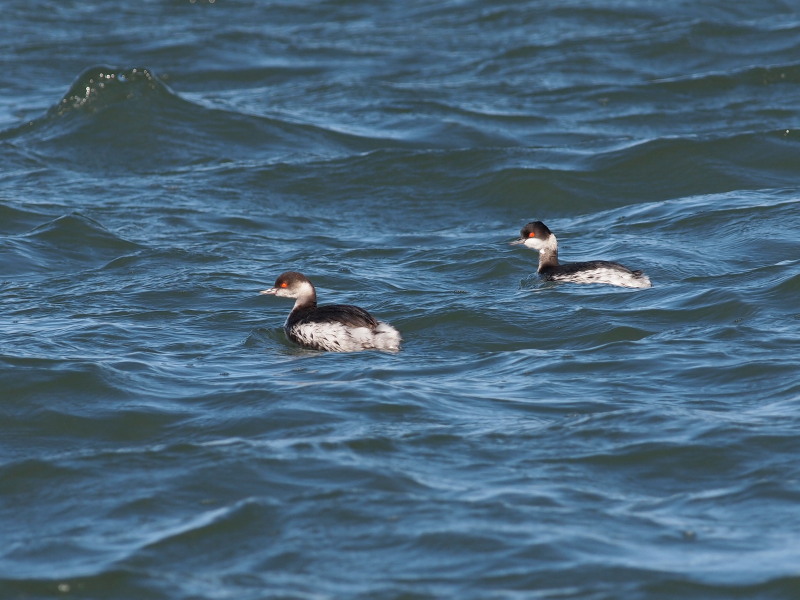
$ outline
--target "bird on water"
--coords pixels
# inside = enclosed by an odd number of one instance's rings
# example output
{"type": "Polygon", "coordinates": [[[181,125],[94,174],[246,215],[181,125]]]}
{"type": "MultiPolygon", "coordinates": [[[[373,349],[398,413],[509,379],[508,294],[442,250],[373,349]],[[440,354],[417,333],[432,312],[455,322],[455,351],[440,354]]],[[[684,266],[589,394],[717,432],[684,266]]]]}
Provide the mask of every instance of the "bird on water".
{"type": "Polygon", "coordinates": [[[261,291],[260,294],[297,299],[284,325],[284,329],[288,338],[296,344],[311,349],[338,352],[349,352],[371,349],[390,351],[398,351],[402,340],[399,331],[389,324],[378,320],[361,307],[345,304],[317,305],[317,297],[315,288],[309,279],[299,272],[289,271],[283,273],[276,279],[274,287],[261,291]]]}
{"type": "Polygon", "coordinates": [[[618,263],[601,260],[560,264],[558,258],[558,245],[556,237],[545,224],[540,221],[534,221],[526,224],[521,230],[519,239],[510,244],[520,244],[539,252],[538,274],[542,279],[550,281],[561,281],[577,283],[599,283],[631,288],[648,288],[652,286],[650,279],[640,270],[632,270],[618,263]]]}

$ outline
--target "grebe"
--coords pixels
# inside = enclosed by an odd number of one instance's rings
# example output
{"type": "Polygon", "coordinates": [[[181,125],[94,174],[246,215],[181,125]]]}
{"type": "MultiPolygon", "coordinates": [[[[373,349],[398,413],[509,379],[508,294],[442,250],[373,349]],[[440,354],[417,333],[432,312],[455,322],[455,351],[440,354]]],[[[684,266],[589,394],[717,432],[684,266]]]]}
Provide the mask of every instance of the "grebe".
{"type": "Polygon", "coordinates": [[[284,325],[284,329],[288,338],[299,345],[312,349],[339,352],[348,352],[369,349],[396,351],[400,350],[401,334],[389,324],[377,320],[362,308],[351,305],[329,305],[317,306],[315,288],[308,278],[298,272],[288,271],[280,275],[272,288],[259,292],[265,294],[297,299],[284,325]]]}
{"type": "Polygon", "coordinates": [[[526,224],[521,231],[521,237],[511,244],[521,244],[539,252],[539,260],[538,273],[545,280],[581,283],[599,283],[632,288],[648,288],[652,286],[650,279],[640,270],[632,270],[618,263],[607,261],[593,261],[559,264],[558,257],[558,246],[556,237],[542,221],[536,221],[526,224]]]}

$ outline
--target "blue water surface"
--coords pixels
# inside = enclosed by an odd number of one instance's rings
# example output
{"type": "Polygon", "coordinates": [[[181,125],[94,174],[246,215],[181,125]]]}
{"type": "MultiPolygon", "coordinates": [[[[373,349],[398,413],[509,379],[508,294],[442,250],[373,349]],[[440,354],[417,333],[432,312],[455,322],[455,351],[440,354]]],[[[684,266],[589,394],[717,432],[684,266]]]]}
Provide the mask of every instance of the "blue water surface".
{"type": "Polygon", "coordinates": [[[800,15],[790,2],[652,2],[645,0],[370,2],[356,0],[254,1],[148,0],[121,4],[8,0],[0,22],[0,304],[0,597],[12,599],[513,599],[795,599],[800,597],[800,303],[800,15]],[[315,283],[321,303],[357,303],[403,332],[402,352],[324,353],[297,348],[282,332],[292,302],[258,294],[286,270],[301,270],[315,283]],[[561,260],[613,259],[648,273],[650,290],[543,282],[536,277],[536,254],[510,243],[529,220],[543,220],[559,236],[561,260]]]}

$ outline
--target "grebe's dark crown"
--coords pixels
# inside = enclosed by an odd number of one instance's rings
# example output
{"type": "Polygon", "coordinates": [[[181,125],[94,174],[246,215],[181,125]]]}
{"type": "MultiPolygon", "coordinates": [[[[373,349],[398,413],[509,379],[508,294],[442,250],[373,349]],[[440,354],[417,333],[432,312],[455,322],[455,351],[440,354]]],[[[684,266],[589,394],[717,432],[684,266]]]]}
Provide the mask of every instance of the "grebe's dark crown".
{"type": "Polygon", "coordinates": [[[525,239],[533,237],[541,239],[547,239],[551,234],[551,232],[547,226],[541,221],[537,221],[533,222],[530,222],[521,229],[520,237],[525,239]]]}
{"type": "Polygon", "coordinates": [[[296,284],[305,283],[310,283],[310,280],[306,276],[301,273],[293,271],[287,271],[278,276],[275,282],[274,288],[289,288],[296,284]]]}

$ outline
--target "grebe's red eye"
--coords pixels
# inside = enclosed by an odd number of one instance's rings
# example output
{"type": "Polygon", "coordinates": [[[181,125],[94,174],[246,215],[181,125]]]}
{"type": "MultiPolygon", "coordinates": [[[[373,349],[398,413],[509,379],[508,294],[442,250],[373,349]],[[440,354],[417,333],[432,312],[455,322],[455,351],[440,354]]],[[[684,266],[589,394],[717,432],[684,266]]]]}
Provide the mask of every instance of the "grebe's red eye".
{"type": "Polygon", "coordinates": [[[529,234],[529,238],[535,237],[535,232],[530,232],[529,234]]]}
{"type": "Polygon", "coordinates": [[[286,288],[288,287],[288,283],[284,281],[285,282],[281,282],[280,285],[281,288],[286,288]]]}

